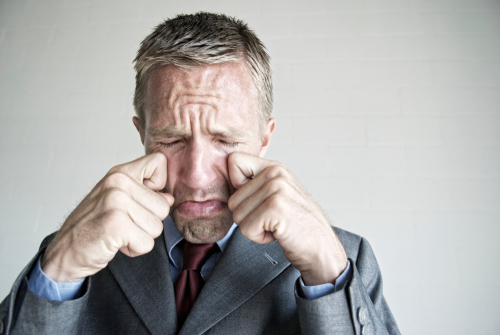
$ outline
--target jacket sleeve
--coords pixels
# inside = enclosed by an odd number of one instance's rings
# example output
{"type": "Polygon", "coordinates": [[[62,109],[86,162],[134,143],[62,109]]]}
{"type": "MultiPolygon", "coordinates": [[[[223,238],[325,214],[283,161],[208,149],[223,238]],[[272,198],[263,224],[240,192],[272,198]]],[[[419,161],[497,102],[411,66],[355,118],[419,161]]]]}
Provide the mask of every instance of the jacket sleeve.
{"type": "Polygon", "coordinates": [[[374,254],[368,242],[363,238],[359,238],[358,250],[351,252],[346,248],[351,266],[351,278],[343,288],[338,288],[335,292],[317,299],[309,300],[299,297],[296,290],[295,295],[302,334],[354,334],[358,335],[377,334],[401,334],[383,295],[382,286],[382,279],[379,267],[374,254]]]}
{"type": "Polygon", "coordinates": [[[90,279],[87,279],[84,284],[85,288],[85,293],[81,298],[63,302],[51,301],[36,295],[28,289],[28,276],[39,257],[45,250],[46,247],[56,234],[52,234],[43,240],[40,250],[23,270],[16,280],[8,296],[4,299],[0,305],[0,335],[31,334],[78,334],[81,328],[82,320],[86,308],[90,286],[90,279]]]}

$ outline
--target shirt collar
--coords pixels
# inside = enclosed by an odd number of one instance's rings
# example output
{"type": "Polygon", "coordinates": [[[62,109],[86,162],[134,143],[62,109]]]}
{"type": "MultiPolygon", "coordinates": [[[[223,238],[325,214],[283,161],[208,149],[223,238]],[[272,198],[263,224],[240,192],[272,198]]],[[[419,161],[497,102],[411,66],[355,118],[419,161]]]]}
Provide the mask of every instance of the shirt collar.
{"type": "MultiPolygon", "coordinates": [[[[173,220],[170,215],[163,220],[164,228],[164,238],[166,246],[170,261],[175,267],[179,267],[174,260],[179,258],[173,256],[173,254],[178,252],[182,252],[179,248],[175,249],[176,245],[177,245],[184,239],[177,229],[173,220]]],[[[217,242],[218,246],[222,253],[226,247],[228,242],[234,231],[238,227],[234,222],[227,234],[222,239],[217,242]]]]}

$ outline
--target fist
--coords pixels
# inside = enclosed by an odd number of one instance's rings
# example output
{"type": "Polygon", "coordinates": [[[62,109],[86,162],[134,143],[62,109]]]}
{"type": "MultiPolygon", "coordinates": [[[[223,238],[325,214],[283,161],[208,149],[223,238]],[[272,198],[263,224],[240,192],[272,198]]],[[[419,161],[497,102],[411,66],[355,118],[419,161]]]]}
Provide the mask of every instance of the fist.
{"type": "Polygon", "coordinates": [[[248,154],[235,152],[228,157],[229,178],[236,191],[230,198],[228,204],[229,208],[233,213],[234,222],[239,225],[241,233],[250,240],[263,244],[277,240],[284,252],[285,256],[295,268],[299,270],[306,285],[316,285],[334,282],[347,266],[347,258],[341,244],[321,209],[311,198],[302,186],[281,163],[268,160],[248,154]]]}
{"type": "Polygon", "coordinates": [[[167,178],[167,158],[161,153],[155,153],[138,159],[132,162],[112,168],[68,217],[52,242],[48,246],[41,263],[43,272],[56,282],[66,282],[77,281],[93,274],[106,267],[118,251],[132,257],[148,253],[154,246],[154,239],[160,235],[163,229],[162,221],[168,214],[174,199],[172,195],[160,192],[165,186],[167,178]]]}

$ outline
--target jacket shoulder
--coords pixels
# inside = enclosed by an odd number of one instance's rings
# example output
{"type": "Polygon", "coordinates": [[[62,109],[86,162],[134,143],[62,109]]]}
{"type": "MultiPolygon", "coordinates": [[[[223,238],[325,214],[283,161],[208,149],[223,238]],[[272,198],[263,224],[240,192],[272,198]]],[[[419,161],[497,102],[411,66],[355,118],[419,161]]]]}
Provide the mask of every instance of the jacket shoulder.
{"type": "Polygon", "coordinates": [[[357,262],[359,255],[360,251],[363,247],[363,245],[368,243],[366,239],[358,235],[342,229],[337,227],[332,227],[344,248],[345,251],[348,258],[352,259],[355,262],[357,262]]]}
{"type": "Polygon", "coordinates": [[[53,240],[58,232],[58,231],[55,232],[45,237],[41,243],[39,248],[40,250],[47,247],[49,243],[53,240]]]}

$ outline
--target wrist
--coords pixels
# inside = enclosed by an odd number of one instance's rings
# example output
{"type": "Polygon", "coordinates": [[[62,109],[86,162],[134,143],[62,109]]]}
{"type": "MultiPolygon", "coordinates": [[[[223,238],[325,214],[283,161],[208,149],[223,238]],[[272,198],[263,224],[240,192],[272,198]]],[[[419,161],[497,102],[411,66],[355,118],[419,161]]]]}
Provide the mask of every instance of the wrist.
{"type": "Polygon", "coordinates": [[[326,284],[334,284],[339,276],[344,272],[348,265],[348,260],[344,253],[343,257],[338,257],[341,259],[330,260],[326,260],[322,262],[314,262],[315,266],[308,271],[301,271],[301,276],[306,286],[312,286],[326,284]]]}
{"type": "Polygon", "coordinates": [[[64,257],[54,252],[48,248],[42,257],[40,264],[42,272],[48,277],[57,283],[62,283],[77,282],[85,278],[85,276],[78,275],[75,271],[69,270],[71,269],[70,262],[64,257]]]}
{"type": "Polygon", "coordinates": [[[305,285],[308,286],[313,286],[327,284],[335,284],[336,281],[346,268],[347,266],[347,262],[345,266],[342,270],[324,271],[320,273],[309,273],[301,272],[301,276],[305,285]]]}

